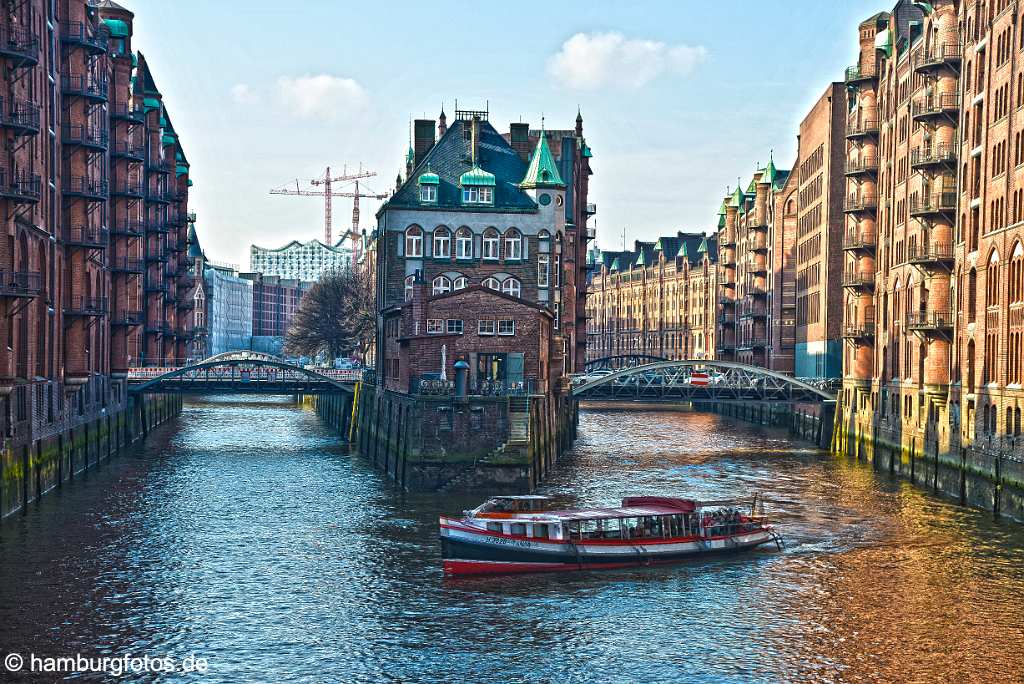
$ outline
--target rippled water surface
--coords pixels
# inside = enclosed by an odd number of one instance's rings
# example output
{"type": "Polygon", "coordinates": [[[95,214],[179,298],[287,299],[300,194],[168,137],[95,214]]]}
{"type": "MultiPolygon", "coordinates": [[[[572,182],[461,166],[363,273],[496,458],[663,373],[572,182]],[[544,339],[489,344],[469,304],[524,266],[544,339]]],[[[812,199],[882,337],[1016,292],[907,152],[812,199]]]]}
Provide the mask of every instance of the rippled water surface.
{"type": "Polygon", "coordinates": [[[499,682],[782,681],[1024,681],[1024,529],[954,505],[785,439],[782,434],[716,416],[673,412],[583,411],[577,448],[541,490],[576,504],[615,504],[622,496],[649,493],[710,498],[759,491],[767,497],[788,546],[729,558],[626,571],[447,580],[440,573],[437,514],[474,506],[477,499],[401,494],[362,461],[349,456],[312,413],[275,400],[222,398],[187,405],[181,417],[153,434],[145,445],[104,465],[0,526],[0,653],[204,656],[211,666],[203,682],[359,681],[499,682]]]}

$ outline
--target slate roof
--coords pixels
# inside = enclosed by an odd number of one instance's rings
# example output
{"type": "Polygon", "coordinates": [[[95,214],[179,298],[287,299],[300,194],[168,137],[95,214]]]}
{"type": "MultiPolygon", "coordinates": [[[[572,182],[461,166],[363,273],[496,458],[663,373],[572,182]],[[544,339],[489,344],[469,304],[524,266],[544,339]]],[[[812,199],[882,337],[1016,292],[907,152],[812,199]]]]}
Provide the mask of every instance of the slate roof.
{"type": "Polygon", "coordinates": [[[188,227],[187,242],[188,247],[187,254],[188,258],[199,258],[205,256],[199,242],[195,228],[195,223],[190,222],[188,227]]]}
{"type": "Polygon", "coordinates": [[[549,187],[564,187],[564,183],[561,178],[556,164],[547,143],[546,136],[542,129],[538,143],[533,153],[525,176],[522,181],[521,186],[526,188],[549,187]]]}
{"type": "Polygon", "coordinates": [[[393,196],[382,205],[381,210],[397,208],[428,209],[432,211],[441,208],[472,211],[536,212],[537,204],[519,185],[526,175],[527,165],[488,121],[479,121],[480,137],[476,162],[479,167],[495,176],[494,205],[463,205],[459,178],[472,168],[470,141],[463,131],[471,123],[461,119],[453,122],[442,137],[436,142],[393,196]],[[428,168],[439,177],[437,202],[426,205],[420,204],[417,178],[428,168]]]}

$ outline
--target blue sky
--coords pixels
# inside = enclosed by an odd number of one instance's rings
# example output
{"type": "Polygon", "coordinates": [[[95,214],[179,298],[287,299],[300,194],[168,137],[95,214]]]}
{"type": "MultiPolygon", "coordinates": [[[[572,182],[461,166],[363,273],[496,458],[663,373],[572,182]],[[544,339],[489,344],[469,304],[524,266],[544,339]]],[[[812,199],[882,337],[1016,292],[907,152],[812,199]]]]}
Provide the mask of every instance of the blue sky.
{"type": "MultiPolygon", "coordinates": [[[[118,0],[136,14],[134,47],[147,56],[188,156],[194,185],[190,203],[199,216],[197,228],[208,257],[248,267],[248,245],[278,246],[288,240],[323,237],[322,199],[269,196],[268,191],[299,178],[303,185],[329,166],[362,164],[381,173],[368,184],[379,193],[388,190],[403,163],[409,116],[435,118],[443,102],[450,116],[457,98],[462,108],[482,108],[489,99],[492,123],[503,132],[511,120],[538,124],[543,113],[549,127],[572,127],[578,105],[583,111],[586,137],[594,151],[591,199],[598,204],[598,244],[606,249],[621,246],[623,228],[629,241],[674,231],[710,228],[724,190],[741,175],[746,183],[757,162],[765,163],[771,148],[778,167],[789,167],[795,153],[797,124],[831,80],[841,79],[843,68],[856,60],[856,23],[889,5],[859,0],[762,2],[532,2],[443,3],[228,0],[118,0]]],[[[349,224],[351,201],[335,199],[335,226],[349,224]]],[[[377,202],[363,201],[362,225],[370,227],[377,202]]]]}

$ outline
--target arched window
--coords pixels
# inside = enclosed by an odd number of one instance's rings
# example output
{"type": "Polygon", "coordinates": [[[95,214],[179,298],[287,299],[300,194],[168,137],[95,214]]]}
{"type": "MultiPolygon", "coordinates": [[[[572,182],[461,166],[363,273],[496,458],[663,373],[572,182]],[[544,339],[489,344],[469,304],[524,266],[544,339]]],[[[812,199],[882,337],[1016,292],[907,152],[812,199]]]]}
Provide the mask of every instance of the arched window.
{"type": "Polygon", "coordinates": [[[509,277],[502,282],[501,289],[503,293],[518,297],[521,295],[521,284],[519,280],[513,277],[509,277]]]}
{"type": "Polygon", "coordinates": [[[405,236],[405,255],[408,257],[422,257],[422,231],[419,227],[414,225],[409,227],[406,231],[405,236]]]}
{"type": "Polygon", "coordinates": [[[493,277],[489,277],[482,281],[482,285],[486,288],[494,290],[501,290],[501,285],[497,279],[493,277]]]}
{"type": "Polygon", "coordinates": [[[986,276],[986,307],[997,306],[999,303],[999,256],[997,250],[993,250],[990,254],[986,276]]]}
{"type": "Polygon", "coordinates": [[[446,293],[452,291],[452,283],[450,279],[443,275],[440,275],[432,280],[432,294],[437,295],[446,293]]]}
{"type": "Polygon", "coordinates": [[[487,228],[483,234],[483,259],[488,260],[497,260],[499,257],[499,236],[498,231],[494,228],[487,228]]]}
{"type": "Polygon", "coordinates": [[[405,301],[410,301],[413,296],[413,292],[415,281],[415,275],[410,275],[405,278],[404,283],[404,295],[405,301]]]}
{"type": "Polygon", "coordinates": [[[466,277],[462,276],[458,276],[453,279],[452,289],[457,291],[458,290],[465,289],[467,286],[467,281],[466,277]]]}
{"type": "Polygon", "coordinates": [[[443,226],[439,226],[434,230],[433,237],[433,258],[450,258],[451,254],[451,236],[449,230],[443,226]]]}
{"type": "Polygon", "coordinates": [[[522,258],[522,237],[518,230],[514,228],[510,228],[506,233],[504,237],[504,258],[507,260],[518,260],[522,258]]]}
{"type": "Polygon", "coordinates": [[[473,239],[471,230],[466,227],[461,227],[456,233],[455,242],[456,240],[456,259],[472,259],[472,243],[473,239]]]}
{"type": "Polygon", "coordinates": [[[551,237],[547,230],[541,230],[538,235],[538,252],[551,252],[551,237]]]}
{"type": "Polygon", "coordinates": [[[1011,257],[1009,269],[1009,302],[1014,303],[1024,301],[1024,245],[1018,241],[1015,244],[1011,253],[1011,257]]]}
{"type": "Polygon", "coordinates": [[[977,284],[977,271],[973,267],[969,272],[968,276],[967,293],[967,314],[968,322],[976,322],[977,284]]]}

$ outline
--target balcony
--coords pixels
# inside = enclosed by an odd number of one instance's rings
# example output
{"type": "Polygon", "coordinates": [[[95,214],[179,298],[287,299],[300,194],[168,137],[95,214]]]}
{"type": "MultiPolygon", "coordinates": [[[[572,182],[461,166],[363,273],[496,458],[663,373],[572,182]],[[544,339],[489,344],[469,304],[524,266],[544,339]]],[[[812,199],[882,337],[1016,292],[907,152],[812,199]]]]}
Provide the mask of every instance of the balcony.
{"type": "Polygon", "coordinates": [[[592,226],[585,227],[585,235],[587,240],[592,240],[596,239],[596,227],[592,226]]]}
{"type": "Polygon", "coordinates": [[[844,203],[844,212],[849,213],[873,212],[877,207],[877,195],[864,195],[860,196],[852,195],[847,197],[844,203]]]}
{"type": "Polygon", "coordinates": [[[150,333],[166,335],[171,335],[175,334],[174,327],[168,323],[164,322],[158,322],[148,323],[145,324],[145,332],[150,333]]]}
{"type": "Polygon", "coordinates": [[[147,202],[166,204],[171,202],[173,198],[173,193],[169,190],[157,188],[155,189],[147,188],[145,194],[145,198],[147,202]]]}
{"type": "Polygon", "coordinates": [[[140,274],[144,272],[145,268],[142,259],[135,257],[125,257],[115,257],[111,258],[108,264],[109,270],[116,273],[121,273],[140,274]]]}
{"type": "Polygon", "coordinates": [[[11,100],[9,109],[5,105],[5,100],[0,97],[0,127],[10,131],[12,135],[18,137],[38,134],[40,130],[40,109],[38,105],[26,100],[11,100]]]}
{"type": "Polygon", "coordinates": [[[108,131],[104,128],[96,126],[87,126],[78,124],[64,125],[62,131],[62,144],[67,145],[84,147],[92,150],[101,151],[106,151],[108,144],[108,131]]]}
{"type": "Polygon", "coordinates": [[[116,197],[125,197],[137,199],[142,199],[145,195],[145,189],[142,181],[118,179],[114,179],[111,191],[111,196],[116,197]]]}
{"type": "Polygon", "coordinates": [[[62,191],[65,197],[76,197],[85,199],[89,201],[99,202],[104,201],[108,198],[108,183],[104,180],[94,179],[83,176],[71,176],[63,181],[62,191]]]}
{"type": "MultiPolygon", "coordinates": [[[[167,214],[167,224],[173,227],[181,227],[186,225],[186,214],[179,210],[170,209],[167,214]]],[[[592,228],[587,230],[593,230],[592,228]]]]}
{"type": "Polygon", "coordinates": [[[765,308],[760,306],[753,306],[745,304],[740,310],[739,319],[767,319],[767,312],[765,308]]]}
{"type": "Polygon", "coordinates": [[[719,342],[715,350],[720,353],[733,354],[736,350],[736,344],[733,342],[719,342]]]}
{"type": "Polygon", "coordinates": [[[0,196],[18,204],[34,204],[40,201],[41,195],[41,180],[38,175],[22,171],[11,172],[0,168],[0,196]]]}
{"type": "Polygon", "coordinates": [[[65,44],[81,47],[92,54],[96,55],[106,53],[108,46],[109,32],[104,28],[99,28],[92,32],[86,24],[80,22],[62,23],[61,42],[65,44]]]}
{"type": "Polygon", "coordinates": [[[121,158],[136,162],[142,162],[145,158],[145,145],[130,140],[128,141],[115,141],[111,148],[111,156],[114,158],[121,158]]]}
{"type": "Polygon", "coordinates": [[[906,327],[908,330],[927,333],[939,333],[939,334],[951,332],[953,327],[953,315],[951,311],[930,311],[908,312],[906,320],[906,327]]]}
{"type": "Polygon", "coordinates": [[[856,322],[844,324],[842,332],[843,338],[851,340],[864,340],[873,338],[875,335],[875,322],[873,318],[860,322],[856,322]]]}
{"type": "Polygon", "coordinates": [[[144,224],[140,221],[135,219],[120,219],[115,220],[110,230],[111,235],[116,236],[139,237],[143,235],[144,224]]]}
{"type": "Polygon", "coordinates": [[[753,245],[748,246],[748,249],[752,252],[756,254],[767,254],[769,248],[766,242],[764,243],[760,243],[755,241],[753,245]]]}
{"type": "Polygon", "coordinates": [[[141,124],[145,122],[146,114],[145,110],[141,108],[135,108],[128,104],[115,104],[110,111],[110,117],[115,120],[124,121],[135,124],[141,124]]]}
{"type": "Polygon", "coordinates": [[[720,265],[724,268],[735,268],[737,263],[736,258],[731,252],[729,255],[720,257],[720,265]]]}
{"type": "Polygon", "coordinates": [[[735,306],[737,302],[735,298],[731,297],[721,296],[719,299],[719,303],[723,306],[735,306]]]}
{"type": "Polygon", "coordinates": [[[863,68],[859,66],[850,66],[845,71],[845,83],[850,84],[859,83],[875,79],[877,74],[875,68],[863,68]]]}
{"type": "Polygon", "coordinates": [[[588,217],[596,214],[597,212],[596,203],[588,203],[586,206],[586,214],[588,217]]]}
{"type": "Polygon", "coordinates": [[[121,309],[111,313],[109,318],[111,326],[137,326],[142,324],[144,320],[143,312],[140,310],[121,309]]]}
{"type": "Polygon", "coordinates": [[[847,271],[843,273],[842,282],[842,286],[845,288],[866,291],[873,291],[875,283],[875,277],[873,273],[864,273],[860,271],[847,271]]]}
{"type": "Polygon", "coordinates": [[[940,166],[940,170],[954,169],[958,158],[958,145],[944,143],[933,145],[930,149],[920,148],[911,151],[911,167],[915,169],[927,169],[940,166]]]}
{"type": "Polygon", "coordinates": [[[928,243],[918,244],[910,244],[908,249],[907,262],[916,265],[927,267],[951,268],[954,262],[954,249],[952,243],[928,243]]]}
{"type": "Polygon", "coordinates": [[[845,176],[852,177],[877,173],[879,166],[879,162],[877,156],[869,156],[860,159],[852,160],[847,160],[845,168],[845,176]]]}
{"type": "Polygon", "coordinates": [[[165,234],[169,232],[169,225],[164,221],[157,220],[153,221],[147,221],[145,224],[145,228],[147,232],[161,234],[165,234]]]}
{"type": "Polygon", "coordinates": [[[952,43],[941,45],[934,45],[926,52],[921,51],[918,62],[915,65],[915,71],[925,71],[943,66],[952,66],[959,65],[962,60],[962,49],[959,44],[952,43]]]}
{"type": "Polygon", "coordinates": [[[747,337],[741,340],[737,346],[737,350],[753,350],[766,348],[768,345],[767,337],[763,336],[750,336],[752,337],[747,337]]]}
{"type": "Polygon", "coordinates": [[[926,98],[921,101],[912,103],[912,117],[915,119],[922,119],[940,116],[949,116],[955,119],[960,106],[960,99],[958,93],[938,93],[926,98]]]}
{"type": "Polygon", "coordinates": [[[747,229],[751,231],[758,230],[767,230],[768,227],[766,222],[762,219],[758,219],[752,216],[746,225],[747,229]]]}
{"type": "Polygon", "coordinates": [[[758,275],[762,276],[767,274],[767,268],[766,264],[760,264],[755,262],[747,264],[747,272],[754,275],[758,275]]]}
{"type": "Polygon", "coordinates": [[[169,285],[161,279],[151,278],[147,277],[144,286],[144,291],[147,293],[155,293],[153,294],[166,293],[169,291],[169,285]]]}
{"type": "Polygon", "coordinates": [[[65,307],[64,311],[66,316],[83,317],[99,317],[107,315],[108,301],[106,297],[86,297],[80,296],[72,298],[71,304],[65,307]]]}
{"type": "Polygon", "coordinates": [[[105,249],[109,243],[109,231],[105,228],[95,228],[79,226],[70,228],[64,241],[67,246],[89,249],[105,249]]]}
{"type": "Polygon", "coordinates": [[[719,316],[718,321],[720,325],[725,326],[734,326],[736,322],[736,317],[734,313],[723,312],[719,316]]]}
{"type": "Polygon", "coordinates": [[[957,207],[957,193],[954,191],[942,191],[923,197],[915,196],[911,196],[910,209],[911,216],[921,216],[951,214],[955,214],[957,207]]]}
{"type": "Polygon", "coordinates": [[[873,251],[876,246],[876,236],[866,234],[856,230],[852,231],[848,231],[844,234],[843,243],[843,249],[846,251],[873,251]]]}
{"type": "Polygon", "coordinates": [[[735,247],[736,243],[735,237],[728,231],[722,230],[719,234],[719,246],[723,248],[728,248],[735,247]]]}
{"type": "Polygon", "coordinates": [[[163,252],[158,250],[159,251],[150,252],[145,255],[145,259],[146,263],[167,263],[169,258],[167,254],[163,252]]]}
{"type": "Polygon", "coordinates": [[[63,76],[62,83],[62,91],[64,95],[82,97],[91,101],[99,103],[106,102],[108,98],[109,85],[107,81],[92,74],[72,74],[63,76]]]}
{"type": "Polygon", "coordinates": [[[147,161],[146,168],[149,172],[164,174],[169,174],[173,172],[174,166],[171,161],[162,159],[152,160],[147,161]]]}
{"type": "Polygon", "coordinates": [[[0,56],[7,58],[14,67],[32,67],[39,63],[39,41],[31,32],[25,29],[11,27],[0,32],[0,56]]]}
{"type": "Polygon", "coordinates": [[[749,299],[758,298],[766,296],[767,292],[766,288],[752,283],[747,283],[747,284],[744,290],[744,296],[749,299]]]}
{"type": "Polygon", "coordinates": [[[33,298],[42,292],[43,283],[42,274],[37,272],[14,271],[12,272],[0,272],[0,297],[7,298],[33,298]]]}
{"type": "Polygon", "coordinates": [[[879,123],[877,119],[871,119],[854,122],[848,122],[846,132],[846,138],[851,139],[875,135],[879,134],[879,123]]]}

